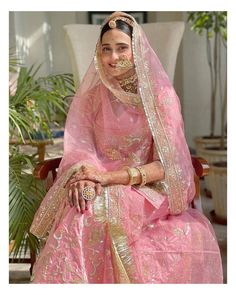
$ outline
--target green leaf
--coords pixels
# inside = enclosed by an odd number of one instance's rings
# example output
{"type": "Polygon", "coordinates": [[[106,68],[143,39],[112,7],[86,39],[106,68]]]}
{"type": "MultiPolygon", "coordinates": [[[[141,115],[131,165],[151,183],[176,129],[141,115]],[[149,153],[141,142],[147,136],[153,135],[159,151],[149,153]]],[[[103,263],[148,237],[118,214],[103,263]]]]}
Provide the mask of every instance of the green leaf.
{"type": "MultiPolygon", "coordinates": [[[[26,138],[32,140],[33,134],[38,133],[46,134],[50,139],[51,135],[50,125],[60,116],[64,119],[68,105],[66,98],[73,96],[75,92],[73,76],[66,73],[53,75],[49,75],[45,77],[38,77],[41,65],[37,66],[33,65],[28,68],[21,66],[17,80],[17,89],[14,95],[9,94],[9,128],[10,138],[20,143],[25,142],[26,138]]],[[[9,240],[15,240],[13,252],[15,256],[23,250],[25,251],[28,246],[32,249],[37,250],[39,243],[37,239],[29,233],[29,229],[36,211],[42,199],[46,193],[43,183],[36,180],[32,175],[32,171],[35,164],[34,158],[20,153],[18,146],[10,145],[9,150],[10,154],[9,163],[9,240]]],[[[13,67],[17,65],[17,61],[12,55],[11,66],[13,67]]]]}
{"type": "MultiPolygon", "coordinates": [[[[23,244],[23,240],[26,239],[26,241],[29,245],[29,235],[28,235],[30,226],[33,220],[33,218],[40,203],[46,192],[43,183],[38,181],[32,176],[31,171],[33,164],[32,160],[28,156],[21,154],[15,154],[9,158],[9,232],[9,240],[15,240],[13,251],[15,256],[22,250],[23,244]]],[[[37,249],[38,241],[36,244],[32,244],[32,237],[30,237],[31,241],[30,244],[36,251],[37,249]]]]}

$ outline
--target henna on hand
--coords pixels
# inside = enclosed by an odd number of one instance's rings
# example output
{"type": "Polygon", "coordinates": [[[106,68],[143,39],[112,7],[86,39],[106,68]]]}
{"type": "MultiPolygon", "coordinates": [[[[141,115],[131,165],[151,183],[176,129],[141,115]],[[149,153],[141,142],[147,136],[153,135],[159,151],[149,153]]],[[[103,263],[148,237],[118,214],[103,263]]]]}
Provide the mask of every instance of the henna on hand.
{"type": "Polygon", "coordinates": [[[75,207],[77,211],[83,214],[86,209],[87,211],[88,207],[88,201],[83,198],[82,194],[85,187],[93,187],[95,190],[97,196],[100,196],[102,191],[102,187],[101,184],[90,181],[81,180],[79,181],[74,181],[74,182],[66,185],[68,188],[68,193],[67,197],[70,207],[75,207]]]}

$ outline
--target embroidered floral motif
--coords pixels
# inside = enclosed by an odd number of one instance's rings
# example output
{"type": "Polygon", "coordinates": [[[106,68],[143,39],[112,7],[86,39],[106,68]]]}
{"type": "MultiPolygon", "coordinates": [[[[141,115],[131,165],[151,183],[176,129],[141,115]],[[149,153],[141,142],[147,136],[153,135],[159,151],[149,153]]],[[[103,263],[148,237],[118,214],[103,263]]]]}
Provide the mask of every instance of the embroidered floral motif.
{"type": "Polygon", "coordinates": [[[114,160],[121,160],[122,158],[120,151],[118,149],[108,148],[109,149],[105,149],[104,152],[109,159],[114,160]]]}
{"type": "Polygon", "coordinates": [[[118,160],[122,162],[122,166],[127,165],[131,166],[135,166],[140,165],[144,163],[148,160],[150,154],[151,144],[150,145],[151,139],[151,135],[149,131],[145,128],[142,130],[138,130],[139,134],[137,135],[133,134],[127,135],[114,135],[110,138],[108,138],[105,142],[100,139],[103,137],[97,139],[97,145],[102,153],[109,159],[114,161],[118,160]]]}

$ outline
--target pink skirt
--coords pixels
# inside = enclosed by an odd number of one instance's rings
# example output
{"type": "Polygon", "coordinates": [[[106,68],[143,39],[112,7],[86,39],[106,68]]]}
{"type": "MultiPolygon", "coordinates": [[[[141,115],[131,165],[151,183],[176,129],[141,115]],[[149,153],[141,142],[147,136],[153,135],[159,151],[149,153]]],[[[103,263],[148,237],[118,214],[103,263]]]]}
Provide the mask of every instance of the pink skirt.
{"type": "Polygon", "coordinates": [[[152,283],[156,284],[163,283],[222,283],[223,278],[220,252],[212,226],[206,217],[196,209],[189,209],[181,214],[174,216],[169,214],[167,197],[148,188],[136,189],[126,186],[119,185],[105,188],[103,195],[95,200],[84,214],[78,213],[75,208],[71,208],[66,201],[61,205],[45,245],[41,251],[33,270],[33,283],[46,283],[50,284],[65,283],[152,283]]]}

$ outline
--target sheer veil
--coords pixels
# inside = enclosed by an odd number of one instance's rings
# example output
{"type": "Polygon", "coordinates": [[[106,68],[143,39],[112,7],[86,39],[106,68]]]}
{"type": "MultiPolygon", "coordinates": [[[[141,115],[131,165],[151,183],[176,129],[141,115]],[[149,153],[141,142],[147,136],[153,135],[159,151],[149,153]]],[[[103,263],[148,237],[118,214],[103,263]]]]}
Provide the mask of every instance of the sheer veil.
{"type": "MultiPolygon", "coordinates": [[[[194,172],[188,147],[185,139],[183,121],[179,99],[164,70],[158,58],[149,43],[142,29],[131,16],[121,12],[115,12],[104,21],[106,22],[117,16],[126,17],[132,20],[133,31],[132,36],[132,44],[135,67],[138,78],[138,93],[134,95],[126,94],[115,80],[106,75],[101,65],[99,52],[100,44],[100,38],[98,40],[94,57],[71,104],[66,123],[64,141],[64,154],[60,165],[56,182],[46,195],[39,209],[36,214],[30,231],[37,236],[42,236],[47,232],[64,197],[63,186],[70,176],[84,164],[92,165],[105,172],[107,168],[94,140],[93,125],[97,124],[103,128],[103,134],[106,134],[106,128],[112,128],[113,123],[109,114],[111,109],[109,104],[111,100],[117,100],[121,102],[122,112],[127,108],[133,114],[141,112],[146,117],[152,135],[156,153],[164,167],[165,173],[165,180],[158,183],[167,195],[169,202],[169,209],[171,214],[178,214],[187,209],[189,203],[194,197],[195,190],[194,181],[194,172]],[[96,122],[96,114],[102,107],[102,121],[96,122]]],[[[126,131],[133,134],[131,129],[126,131]]],[[[119,107],[115,111],[120,112],[119,107]]]]}
{"type": "MultiPolygon", "coordinates": [[[[65,130],[65,152],[61,167],[68,166],[67,164],[81,160],[89,159],[93,164],[102,167],[103,165],[98,163],[99,155],[95,156],[94,160],[91,160],[94,156],[95,149],[93,145],[85,148],[85,143],[78,144],[78,141],[85,140],[82,126],[90,116],[91,112],[96,112],[98,102],[94,97],[103,96],[107,95],[108,90],[118,99],[125,104],[132,105],[137,112],[141,109],[144,109],[154,141],[156,151],[165,169],[165,180],[160,183],[167,194],[169,199],[170,211],[173,214],[178,214],[187,209],[189,202],[193,199],[195,191],[194,180],[194,173],[190,155],[184,133],[184,128],[179,99],[168,77],[163,68],[159,59],[151,47],[142,29],[131,15],[121,12],[115,12],[106,19],[105,23],[117,16],[126,17],[132,20],[133,24],[132,46],[136,72],[138,76],[138,98],[124,92],[116,81],[108,76],[105,72],[101,64],[99,52],[100,52],[100,39],[98,39],[94,60],[91,64],[83,80],[70,110],[65,130]],[[88,152],[85,156],[84,152],[80,154],[81,150],[88,152]],[[94,102],[88,104],[89,99],[94,102]],[[78,127],[73,128],[73,124],[78,127]],[[80,153],[76,153],[77,148],[80,153]],[[99,87],[95,86],[101,83],[99,87]]],[[[109,114],[104,114],[104,127],[109,121],[109,114]]],[[[86,137],[91,137],[91,134],[86,137]]],[[[90,143],[94,141],[89,140],[90,143]]]]}

